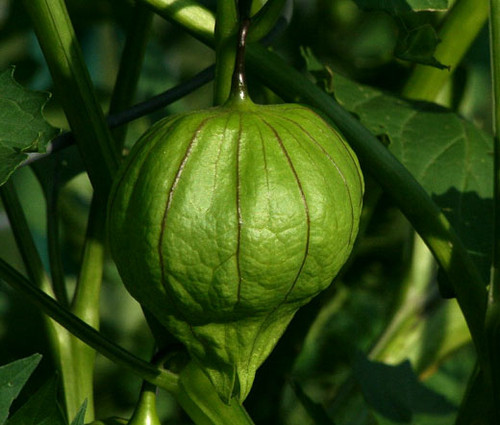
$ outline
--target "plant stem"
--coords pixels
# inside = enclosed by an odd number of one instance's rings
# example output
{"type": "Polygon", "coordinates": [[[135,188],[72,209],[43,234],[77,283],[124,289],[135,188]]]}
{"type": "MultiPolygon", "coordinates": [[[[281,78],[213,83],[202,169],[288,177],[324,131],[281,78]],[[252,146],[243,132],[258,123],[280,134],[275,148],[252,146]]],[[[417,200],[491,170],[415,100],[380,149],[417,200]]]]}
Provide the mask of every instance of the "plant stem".
{"type": "MultiPolygon", "coordinates": [[[[215,18],[211,11],[201,5],[195,0],[138,0],[142,3],[149,7],[161,16],[173,23],[180,26],[198,40],[206,44],[213,45],[214,39],[215,18]]],[[[232,2],[235,0],[227,0],[232,2]]]]}
{"type": "MultiPolygon", "coordinates": [[[[99,330],[99,306],[104,260],[106,207],[102,207],[106,202],[94,194],[91,204],[79,276],[71,310],[75,315],[94,328],[99,330]]],[[[62,377],[68,389],[66,396],[66,400],[69,418],[74,416],[84,400],[88,400],[86,415],[86,421],[93,420],[94,406],[93,401],[93,374],[95,362],[95,351],[76,337],[71,336],[70,340],[74,366],[73,373],[62,377]]]]}
{"type": "MultiPolygon", "coordinates": [[[[178,100],[197,89],[206,84],[214,78],[214,66],[210,66],[188,80],[170,89],[143,102],[141,102],[123,111],[115,113],[107,117],[107,122],[110,128],[113,129],[153,112],[178,100]]],[[[48,146],[46,153],[33,153],[29,154],[29,158],[23,163],[23,167],[55,153],[74,144],[74,137],[72,132],[66,132],[53,140],[48,146]]]]}
{"type": "Polygon", "coordinates": [[[55,159],[49,186],[44,187],[42,180],[37,174],[39,180],[44,188],[46,203],[48,254],[49,258],[49,262],[53,288],[55,297],[64,307],[69,307],[69,299],[67,291],[65,276],[61,255],[59,231],[59,186],[60,163],[55,159]]]}
{"type": "MultiPolygon", "coordinates": [[[[118,73],[110,103],[109,111],[109,115],[122,111],[131,105],[135,94],[149,37],[153,14],[150,10],[140,3],[136,3],[131,9],[129,26],[127,32],[125,44],[122,54],[118,73]]],[[[123,125],[112,132],[117,147],[117,151],[120,152],[123,146],[126,136],[127,126],[123,125]]]]}
{"type": "Polygon", "coordinates": [[[35,283],[37,287],[49,294],[53,295],[50,281],[45,270],[31,233],[13,182],[9,179],[4,185],[0,187],[0,195],[12,229],[16,243],[24,264],[29,279],[35,283]]]}
{"type": "MultiPolygon", "coordinates": [[[[23,211],[14,186],[11,179],[0,188],[0,193],[4,207],[7,213],[15,239],[26,269],[29,278],[34,284],[31,289],[38,291],[54,302],[52,288],[48,277],[45,271],[31,234],[29,228],[26,218],[23,211]]],[[[73,364],[70,343],[70,336],[65,330],[61,328],[47,316],[43,315],[47,332],[49,342],[56,366],[62,376],[64,376],[72,373],[73,364]]]]}
{"type": "Polygon", "coordinates": [[[52,298],[39,289],[2,259],[0,259],[0,278],[23,295],[30,301],[37,305],[42,311],[74,335],[112,361],[151,383],[170,392],[174,393],[178,392],[178,376],[166,370],[158,368],[134,355],[111,341],[69,311],[63,308],[52,298]]]}
{"type": "Polygon", "coordinates": [[[65,5],[64,0],[24,0],[23,4],[30,17],[53,79],[55,92],[62,105],[69,123],[74,133],[91,181],[95,190],[106,194],[109,190],[118,162],[112,139],[94,90],[65,5]]]}
{"type": "Polygon", "coordinates": [[[238,27],[238,14],[235,0],[217,0],[217,12],[215,30],[215,37],[216,63],[214,93],[214,104],[219,105],[224,104],[229,97],[231,90],[231,84],[236,55],[236,46],[237,44],[236,35],[238,27]]]}
{"type": "Polygon", "coordinates": [[[144,382],[141,389],[139,400],[134,410],[133,415],[127,425],[161,425],[158,416],[156,406],[156,387],[147,382],[144,382]]]}
{"type": "Polygon", "coordinates": [[[283,8],[287,0],[268,0],[256,14],[252,18],[252,23],[249,31],[248,40],[250,42],[256,42],[267,36],[268,34],[273,28],[280,16],[283,8]]]}
{"type": "Polygon", "coordinates": [[[443,88],[446,84],[486,22],[489,13],[487,0],[457,0],[453,7],[448,13],[439,32],[440,43],[438,44],[434,55],[437,60],[451,68],[441,70],[434,67],[422,65],[416,65],[406,84],[403,95],[409,98],[422,100],[435,101],[443,88]]]}

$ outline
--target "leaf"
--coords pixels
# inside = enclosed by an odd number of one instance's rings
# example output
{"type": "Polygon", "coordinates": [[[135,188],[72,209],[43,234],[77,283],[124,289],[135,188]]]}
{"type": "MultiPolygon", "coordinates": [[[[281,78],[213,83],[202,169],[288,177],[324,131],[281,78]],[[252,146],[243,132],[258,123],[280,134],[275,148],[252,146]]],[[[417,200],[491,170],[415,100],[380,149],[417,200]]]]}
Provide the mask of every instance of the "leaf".
{"type": "Polygon", "coordinates": [[[45,383],[9,420],[6,425],[66,425],[66,421],[57,403],[57,379],[54,377],[45,383]]]}
{"type": "Polygon", "coordinates": [[[294,391],[296,396],[310,417],[316,425],[335,425],[332,419],[331,420],[326,411],[322,405],[313,401],[303,390],[299,383],[295,381],[290,381],[291,385],[294,391]]]}
{"type": "Polygon", "coordinates": [[[12,68],[0,73],[0,185],[4,184],[10,176],[22,163],[27,157],[27,152],[44,152],[49,141],[57,135],[60,131],[46,122],[43,116],[43,108],[50,98],[50,94],[27,90],[18,84],[13,78],[14,68],[12,68]]]}
{"type": "Polygon", "coordinates": [[[390,141],[389,148],[429,193],[451,222],[478,266],[486,283],[489,277],[489,269],[492,246],[493,215],[492,138],[486,133],[451,111],[430,103],[406,101],[366,86],[359,85],[337,74],[334,81],[335,96],[344,107],[358,116],[363,125],[376,135],[387,136],[390,141]]]}
{"type": "Polygon", "coordinates": [[[300,46],[300,53],[306,64],[307,71],[314,77],[319,85],[328,93],[333,93],[333,72],[330,67],[326,66],[322,62],[318,60],[309,47],[300,46]]]}
{"type": "Polygon", "coordinates": [[[85,417],[88,401],[86,398],[85,400],[71,423],[71,425],[84,425],[85,421],[85,417]]]}
{"type": "Polygon", "coordinates": [[[442,69],[449,68],[445,64],[441,64],[434,56],[436,48],[440,41],[436,31],[430,23],[431,21],[420,14],[414,13],[425,11],[431,12],[448,10],[448,0],[354,0],[360,9],[373,10],[380,10],[388,13],[393,16],[394,22],[399,29],[399,33],[394,53],[397,58],[415,63],[427,65],[442,69]]]}
{"type": "Polygon", "coordinates": [[[414,11],[414,12],[425,11],[443,11],[449,8],[448,0],[354,0],[359,8],[369,10],[382,10],[392,14],[397,14],[414,11]]]}
{"type": "Polygon", "coordinates": [[[444,65],[435,59],[434,54],[437,46],[440,41],[434,28],[430,24],[425,24],[409,30],[405,29],[401,32],[394,54],[400,59],[431,66],[441,69],[449,69],[449,66],[444,65]]]}
{"type": "Polygon", "coordinates": [[[429,389],[419,382],[408,361],[395,366],[372,361],[360,354],[356,359],[353,369],[354,375],[366,401],[374,410],[391,420],[399,422],[408,423],[412,420],[413,414],[422,413],[436,415],[446,415],[456,411],[456,407],[441,395],[429,389]]]}
{"type": "Polygon", "coordinates": [[[17,396],[40,361],[42,356],[39,354],[35,354],[29,357],[17,360],[4,366],[0,367],[0,424],[4,424],[8,416],[10,407],[13,401],[17,396]]]}

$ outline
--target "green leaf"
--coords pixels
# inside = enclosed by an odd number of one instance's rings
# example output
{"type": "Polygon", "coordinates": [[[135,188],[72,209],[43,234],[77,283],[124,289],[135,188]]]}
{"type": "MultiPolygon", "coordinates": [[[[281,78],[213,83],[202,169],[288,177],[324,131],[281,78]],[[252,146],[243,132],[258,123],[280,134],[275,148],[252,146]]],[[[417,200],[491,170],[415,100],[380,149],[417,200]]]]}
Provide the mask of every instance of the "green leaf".
{"type": "Polygon", "coordinates": [[[442,64],[436,60],[434,56],[439,40],[436,30],[429,24],[425,24],[408,30],[404,29],[401,33],[394,54],[400,59],[431,66],[441,69],[446,69],[450,67],[442,64]]]}
{"type": "Polygon", "coordinates": [[[333,93],[333,72],[330,67],[326,66],[319,60],[316,57],[312,51],[309,47],[300,46],[300,53],[306,64],[306,68],[309,73],[314,77],[320,87],[321,87],[328,93],[333,93]]]}
{"type": "Polygon", "coordinates": [[[77,413],[75,417],[71,423],[71,425],[84,425],[85,415],[87,407],[87,399],[85,399],[85,400],[77,413]]]}
{"type": "Polygon", "coordinates": [[[476,262],[486,282],[489,276],[489,268],[492,245],[493,212],[492,161],[492,141],[489,135],[458,115],[449,110],[430,103],[406,101],[369,87],[357,84],[336,74],[334,82],[336,99],[346,108],[357,115],[362,123],[376,135],[387,136],[390,142],[389,149],[409,170],[443,210],[476,262]]]}
{"type": "Polygon", "coordinates": [[[35,354],[29,357],[17,360],[4,366],[0,367],[0,424],[3,424],[6,420],[8,416],[10,407],[13,401],[17,396],[40,361],[42,356],[39,354],[35,354]]]}
{"type": "Polygon", "coordinates": [[[10,419],[6,425],[66,425],[66,421],[61,411],[57,402],[57,379],[54,377],[45,383],[10,419]]]}
{"type": "Polygon", "coordinates": [[[362,355],[358,355],[353,368],[354,376],[360,388],[367,403],[375,410],[389,419],[398,422],[409,423],[415,413],[422,413],[436,415],[446,415],[456,411],[456,407],[441,395],[429,389],[420,382],[413,371],[408,360],[396,366],[371,361],[362,355]]]}
{"type": "Polygon", "coordinates": [[[414,12],[423,11],[443,11],[449,8],[448,0],[354,0],[358,7],[368,10],[382,10],[392,14],[397,14],[414,11],[414,12]]]}
{"type": "Polygon", "coordinates": [[[49,141],[57,135],[60,131],[46,122],[43,116],[43,108],[50,98],[50,94],[26,90],[13,79],[14,67],[0,73],[0,185],[4,184],[10,176],[22,163],[27,157],[27,152],[44,152],[49,141]]]}
{"type": "Polygon", "coordinates": [[[336,425],[328,415],[325,409],[321,404],[317,403],[310,398],[303,390],[301,386],[295,381],[291,381],[291,385],[294,391],[296,396],[310,417],[316,425],[336,425]]]}

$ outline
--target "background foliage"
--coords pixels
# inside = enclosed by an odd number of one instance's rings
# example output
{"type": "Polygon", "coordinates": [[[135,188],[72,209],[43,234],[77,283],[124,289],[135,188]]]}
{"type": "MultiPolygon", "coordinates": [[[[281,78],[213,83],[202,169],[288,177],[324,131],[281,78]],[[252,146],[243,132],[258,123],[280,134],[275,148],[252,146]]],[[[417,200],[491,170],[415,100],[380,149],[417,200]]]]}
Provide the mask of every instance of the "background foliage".
{"type": "MultiPolygon", "coordinates": [[[[468,333],[455,301],[442,299],[435,286],[441,275],[404,217],[368,174],[364,229],[350,263],[331,288],[298,313],[278,347],[261,369],[245,407],[257,424],[300,424],[318,423],[361,424],[452,424],[475,360],[468,333]]],[[[486,158],[491,151],[490,86],[487,30],[483,31],[454,75],[453,80],[439,101],[450,109],[398,100],[414,62],[447,67],[433,57],[439,23],[446,1],[400,2],[348,0],[295,0],[293,17],[287,29],[275,40],[273,49],[328,90],[401,159],[430,193],[456,226],[487,279],[491,228],[491,179],[486,158]],[[409,5],[421,11],[413,14],[409,5]]],[[[54,368],[39,312],[0,281],[0,365],[41,352],[43,358],[10,409],[22,416],[21,406],[36,393],[33,403],[43,404],[44,397],[53,401],[55,391],[54,368]]],[[[124,41],[124,27],[131,18],[119,0],[67,0],[67,4],[103,109],[107,111],[124,41]]],[[[214,52],[179,29],[159,18],[154,21],[135,101],[142,101],[190,77],[214,62],[214,52]]],[[[52,91],[51,78],[20,1],[0,0],[0,72],[0,91],[15,64],[15,79],[26,89],[52,91]]],[[[59,178],[69,180],[62,190],[59,207],[64,268],[70,282],[76,281],[91,196],[91,185],[84,174],[75,175],[79,162],[76,149],[69,149],[59,178]]],[[[101,331],[143,358],[149,358],[154,344],[138,305],[125,291],[110,260],[106,263],[101,310],[101,331]]],[[[130,417],[142,382],[98,355],[95,376],[96,417],[103,418],[113,416],[130,417]]],[[[31,169],[22,166],[13,178],[44,263],[48,263],[46,232],[47,220],[42,191],[31,169]]],[[[209,84],[170,106],[131,123],[125,144],[129,147],[150,124],[167,113],[211,106],[213,84],[209,84]]],[[[0,211],[0,256],[19,269],[23,268],[5,213],[0,211]]],[[[163,424],[181,424],[190,422],[168,393],[161,392],[158,407],[163,424]]],[[[44,115],[54,128],[68,129],[62,110],[55,97],[45,106],[44,115]]],[[[250,87],[256,101],[280,100],[250,76],[250,87]]],[[[0,121],[18,119],[6,114],[10,107],[0,104],[0,121]]],[[[48,97],[32,93],[36,98],[34,115],[48,97]]],[[[48,137],[39,136],[42,144],[56,131],[47,127],[48,137]]],[[[0,424],[7,413],[0,401],[0,424]]],[[[202,3],[214,10],[215,3],[207,0],[202,3]]],[[[0,380],[13,372],[0,370],[0,380]]],[[[19,102],[23,89],[12,94],[19,102]]],[[[11,154],[17,158],[23,152],[13,149],[11,154]]],[[[446,282],[441,282],[442,291],[446,296],[446,282]]],[[[15,414],[8,424],[17,424],[15,414]]],[[[57,408],[51,415],[60,418],[57,408]]],[[[49,423],[65,423],[61,418],[49,423]]]]}

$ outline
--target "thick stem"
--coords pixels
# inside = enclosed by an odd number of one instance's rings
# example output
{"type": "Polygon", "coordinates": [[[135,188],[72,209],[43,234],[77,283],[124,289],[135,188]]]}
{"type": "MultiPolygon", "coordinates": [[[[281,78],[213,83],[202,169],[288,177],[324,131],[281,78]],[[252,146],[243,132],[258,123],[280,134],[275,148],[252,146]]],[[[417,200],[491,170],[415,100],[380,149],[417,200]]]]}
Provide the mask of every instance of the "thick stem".
{"type": "Polygon", "coordinates": [[[217,5],[217,12],[215,30],[216,69],[215,73],[214,100],[214,105],[220,105],[226,102],[229,97],[231,90],[231,77],[233,73],[236,53],[236,34],[238,26],[238,15],[235,0],[218,0],[217,5]]]}
{"type": "Polygon", "coordinates": [[[142,386],[139,400],[132,416],[127,425],[161,425],[158,416],[156,406],[156,387],[146,381],[142,386]]]}
{"type": "MultiPolygon", "coordinates": [[[[95,195],[91,204],[81,264],[81,268],[71,310],[78,317],[94,328],[99,329],[99,305],[104,261],[105,229],[106,210],[103,206],[106,202],[95,195]]],[[[73,417],[76,413],[84,400],[88,400],[86,416],[88,421],[92,418],[94,408],[93,401],[93,375],[96,351],[72,335],[70,339],[72,355],[72,360],[74,364],[73,373],[62,377],[65,385],[65,395],[67,406],[73,417]]]]}
{"type": "Polygon", "coordinates": [[[66,116],[75,136],[92,184],[95,190],[108,193],[118,162],[118,157],[109,131],[92,84],[65,5],[64,0],[24,0],[23,4],[31,19],[54,82],[55,93],[62,104],[66,116]]]}

